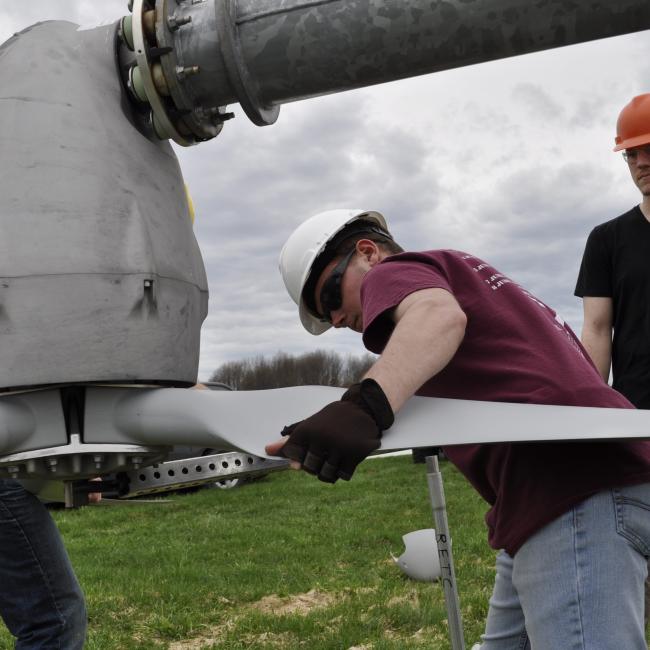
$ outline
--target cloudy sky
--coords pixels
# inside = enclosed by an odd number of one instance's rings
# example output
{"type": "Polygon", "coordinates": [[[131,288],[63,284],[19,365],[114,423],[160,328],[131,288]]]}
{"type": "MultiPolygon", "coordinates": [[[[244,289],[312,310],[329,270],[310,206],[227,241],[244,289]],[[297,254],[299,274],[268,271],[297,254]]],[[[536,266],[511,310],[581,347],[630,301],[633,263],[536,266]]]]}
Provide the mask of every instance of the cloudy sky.
{"type": "MultiPolygon", "coordinates": [[[[363,352],[357,334],[331,331],[316,339],[303,331],[277,272],[277,253],[294,227],[311,214],[334,207],[357,207],[383,211],[397,240],[406,248],[459,248],[481,256],[554,307],[579,332],[581,325],[581,302],[572,295],[585,238],[592,227],[621,213],[640,201],[622,158],[611,151],[618,112],[633,96],[650,90],[650,41],[647,32],[461,69],[284,106],[275,126],[255,128],[239,109],[218,138],[195,148],[176,149],[197,209],[196,235],[205,259],[211,291],[209,315],[203,327],[200,376],[204,380],[222,362],[283,350],[297,354],[317,347],[349,353],[363,352]]],[[[36,21],[63,18],[86,26],[114,20],[126,13],[126,0],[26,0],[0,4],[0,42],[36,21]]]]}

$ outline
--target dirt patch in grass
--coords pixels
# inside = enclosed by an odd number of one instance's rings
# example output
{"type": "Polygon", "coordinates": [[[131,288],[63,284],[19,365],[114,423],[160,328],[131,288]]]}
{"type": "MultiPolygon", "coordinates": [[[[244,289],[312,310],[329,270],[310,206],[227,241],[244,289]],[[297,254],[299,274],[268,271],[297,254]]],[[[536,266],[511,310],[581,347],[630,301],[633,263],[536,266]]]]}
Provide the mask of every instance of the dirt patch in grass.
{"type": "Polygon", "coordinates": [[[199,636],[189,639],[182,640],[169,644],[167,650],[201,650],[221,641],[234,627],[237,620],[233,618],[221,625],[213,626],[205,629],[204,633],[199,636]]]}
{"type": "MultiPolygon", "coordinates": [[[[327,608],[338,600],[336,595],[313,589],[308,592],[285,597],[280,597],[276,595],[268,595],[259,600],[244,607],[225,624],[207,628],[201,636],[190,639],[173,642],[168,646],[168,650],[201,650],[222,641],[227,634],[247,612],[254,611],[272,615],[294,615],[305,616],[314,609],[327,608]]],[[[259,644],[263,643],[263,647],[276,648],[284,648],[291,647],[292,635],[285,633],[276,634],[272,633],[264,633],[260,635],[247,635],[246,642],[259,644]]]]}
{"type": "Polygon", "coordinates": [[[304,616],[314,609],[329,607],[336,599],[333,594],[320,591],[314,589],[302,594],[298,594],[288,597],[281,597],[274,595],[266,596],[249,607],[265,614],[282,615],[290,615],[295,614],[304,616]]]}
{"type": "MultiPolygon", "coordinates": [[[[191,639],[174,642],[169,645],[167,650],[202,650],[211,646],[223,640],[227,632],[232,627],[231,623],[223,626],[211,628],[202,636],[191,639]]],[[[275,648],[290,648],[295,647],[294,636],[288,632],[278,633],[265,632],[261,634],[248,634],[243,637],[243,640],[252,647],[275,648]]]]}
{"type": "Polygon", "coordinates": [[[206,647],[215,643],[219,640],[215,638],[202,637],[193,639],[174,642],[168,646],[168,650],[201,650],[206,647]]]}
{"type": "Polygon", "coordinates": [[[396,595],[390,598],[386,604],[389,608],[390,607],[405,605],[415,607],[417,607],[419,603],[419,597],[416,591],[412,591],[404,594],[396,595]]]}
{"type": "Polygon", "coordinates": [[[275,648],[296,648],[295,636],[289,632],[277,633],[266,632],[258,635],[245,635],[244,640],[252,646],[250,647],[275,648]]]}

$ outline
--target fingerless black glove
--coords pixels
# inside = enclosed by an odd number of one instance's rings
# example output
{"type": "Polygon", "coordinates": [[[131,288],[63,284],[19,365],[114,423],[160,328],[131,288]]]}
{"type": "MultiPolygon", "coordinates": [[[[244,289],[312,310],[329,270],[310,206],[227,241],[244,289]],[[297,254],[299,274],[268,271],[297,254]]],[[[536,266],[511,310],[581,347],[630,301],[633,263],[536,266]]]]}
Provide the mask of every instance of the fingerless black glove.
{"type": "Polygon", "coordinates": [[[281,434],[289,437],[281,452],[283,456],[301,463],[304,470],[317,476],[322,481],[333,483],[339,479],[350,480],[358,464],[373,451],[379,448],[382,432],[393,424],[394,416],[392,409],[383,391],[377,382],[372,379],[365,379],[360,383],[352,385],[337,402],[330,403],[311,417],[286,427],[281,434]]]}

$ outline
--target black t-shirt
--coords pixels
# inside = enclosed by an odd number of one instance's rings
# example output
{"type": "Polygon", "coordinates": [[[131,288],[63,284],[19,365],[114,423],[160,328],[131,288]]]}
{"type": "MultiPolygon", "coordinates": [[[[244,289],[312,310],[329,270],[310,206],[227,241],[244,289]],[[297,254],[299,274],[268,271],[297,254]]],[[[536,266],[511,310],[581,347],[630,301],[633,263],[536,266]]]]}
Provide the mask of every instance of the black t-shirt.
{"type": "Polygon", "coordinates": [[[613,301],[613,326],[614,330],[612,354],[613,387],[624,395],[638,408],[650,409],[650,225],[638,206],[628,212],[593,229],[588,238],[574,295],[581,297],[611,297],[613,301]]]}

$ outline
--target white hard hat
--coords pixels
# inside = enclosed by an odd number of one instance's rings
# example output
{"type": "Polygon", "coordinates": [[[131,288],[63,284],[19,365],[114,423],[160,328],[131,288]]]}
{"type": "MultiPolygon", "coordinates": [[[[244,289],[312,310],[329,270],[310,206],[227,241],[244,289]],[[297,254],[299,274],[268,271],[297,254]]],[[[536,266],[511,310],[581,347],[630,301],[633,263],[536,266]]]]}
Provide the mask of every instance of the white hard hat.
{"type": "Polygon", "coordinates": [[[391,554],[393,559],[406,575],[415,580],[422,581],[434,581],[440,578],[441,572],[435,529],[421,529],[407,534],[402,537],[405,547],[405,552],[398,558],[391,554]]]}
{"type": "Polygon", "coordinates": [[[336,209],[319,213],[302,223],[288,238],[280,253],[279,266],[284,283],[290,296],[299,307],[299,313],[301,321],[306,330],[315,335],[321,334],[331,327],[331,324],[321,319],[310,310],[303,299],[303,290],[308,280],[315,261],[333,239],[350,224],[361,220],[376,225],[389,236],[385,219],[379,212],[353,209],[336,209]]]}

